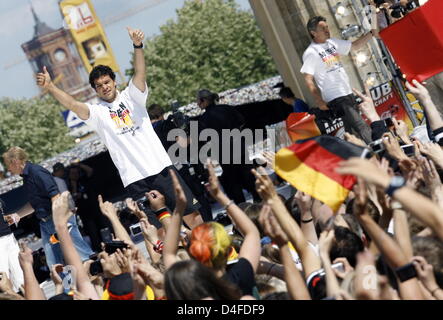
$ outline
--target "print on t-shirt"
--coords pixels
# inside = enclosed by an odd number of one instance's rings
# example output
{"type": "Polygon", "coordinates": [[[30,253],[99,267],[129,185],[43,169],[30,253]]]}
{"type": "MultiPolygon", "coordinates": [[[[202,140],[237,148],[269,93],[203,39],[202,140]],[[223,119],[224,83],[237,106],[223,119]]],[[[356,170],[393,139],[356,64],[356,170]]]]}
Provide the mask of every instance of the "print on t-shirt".
{"type": "Polygon", "coordinates": [[[123,134],[130,133],[134,134],[137,129],[138,131],[139,127],[135,126],[130,113],[129,109],[125,106],[123,102],[121,102],[118,109],[116,110],[109,110],[111,119],[113,120],[116,125],[117,129],[120,131],[116,134],[122,135],[123,134]]]}
{"type": "Polygon", "coordinates": [[[332,46],[322,51],[318,51],[318,53],[323,62],[325,63],[327,67],[327,71],[325,72],[332,72],[342,67],[342,65],[340,61],[340,57],[335,46],[332,46]]]}

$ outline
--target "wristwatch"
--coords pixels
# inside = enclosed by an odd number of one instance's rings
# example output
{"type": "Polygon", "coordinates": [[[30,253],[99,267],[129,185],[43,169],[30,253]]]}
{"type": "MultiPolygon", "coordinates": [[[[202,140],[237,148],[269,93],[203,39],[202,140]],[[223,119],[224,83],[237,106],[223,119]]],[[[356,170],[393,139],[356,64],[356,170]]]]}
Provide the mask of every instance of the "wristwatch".
{"type": "Polygon", "coordinates": [[[398,189],[404,186],[405,186],[405,180],[403,177],[399,176],[396,176],[392,177],[389,185],[386,189],[385,192],[388,196],[392,197],[393,193],[398,189]]]}

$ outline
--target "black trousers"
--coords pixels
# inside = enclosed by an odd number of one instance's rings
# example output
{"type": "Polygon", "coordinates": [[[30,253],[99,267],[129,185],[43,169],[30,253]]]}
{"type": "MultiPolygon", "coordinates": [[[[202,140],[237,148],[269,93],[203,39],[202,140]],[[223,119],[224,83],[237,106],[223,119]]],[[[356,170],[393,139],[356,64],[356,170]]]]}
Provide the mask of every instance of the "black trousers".
{"type": "Polygon", "coordinates": [[[371,130],[369,126],[363,119],[359,112],[356,101],[353,95],[349,95],[337,98],[331,101],[327,104],[330,109],[334,111],[339,115],[343,117],[344,124],[346,132],[352,133],[362,138],[366,143],[370,143],[372,141],[371,136],[371,130]]]}
{"type": "Polygon", "coordinates": [[[254,201],[260,202],[261,200],[255,189],[255,178],[250,170],[254,167],[251,165],[233,164],[231,165],[222,165],[223,173],[221,177],[220,176],[220,181],[226,194],[231,199],[237,204],[245,202],[245,198],[243,193],[243,189],[247,190],[253,195],[254,201]]]}

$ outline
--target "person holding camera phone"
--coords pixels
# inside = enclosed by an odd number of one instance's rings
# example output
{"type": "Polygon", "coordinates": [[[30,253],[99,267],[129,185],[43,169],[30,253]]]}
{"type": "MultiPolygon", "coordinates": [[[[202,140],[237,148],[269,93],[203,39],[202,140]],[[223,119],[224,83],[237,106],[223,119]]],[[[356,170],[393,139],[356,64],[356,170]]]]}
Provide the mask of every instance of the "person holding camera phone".
{"type": "Polygon", "coordinates": [[[353,42],[346,40],[331,38],[329,28],[325,18],[320,16],[310,18],[307,24],[307,29],[313,41],[303,54],[303,65],[300,71],[305,76],[305,81],[309,90],[314,97],[318,107],[321,110],[334,110],[339,116],[343,116],[346,131],[350,132],[354,131],[362,137],[365,142],[369,143],[371,140],[371,132],[369,127],[363,120],[356,107],[356,100],[352,92],[348,76],[339,57],[346,55],[352,50],[357,50],[363,47],[374,37],[378,37],[378,31],[374,29],[353,42]]]}

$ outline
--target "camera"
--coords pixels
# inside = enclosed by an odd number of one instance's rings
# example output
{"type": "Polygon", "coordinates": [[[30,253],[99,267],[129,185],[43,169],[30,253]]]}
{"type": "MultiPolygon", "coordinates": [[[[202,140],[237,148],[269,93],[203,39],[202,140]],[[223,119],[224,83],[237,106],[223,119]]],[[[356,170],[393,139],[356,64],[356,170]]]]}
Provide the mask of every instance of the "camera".
{"type": "Polygon", "coordinates": [[[101,260],[97,260],[90,264],[89,272],[91,276],[94,276],[103,273],[103,268],[100,261],[101,260]]]}
{"type": "Polygon", "coordinates": [[[114,240],[113,241],[107,242],[105,242],[105,252],[109,254],[110,255],[114,253],[119,249],[121,249],[119,250],[125,249],[128,247],[126,243],[122,241],[118,241],[114,240]]]}
{"type": "Polygon", "coordinates": [[[403,151],[408,157],[416,155],[415,154],[415,146],[412,144],[407,144],[409,145],[404,145],[400,147],[404,150],[403,151]]]}
{"type": "Polygon", "coordinates": [[[377,153],[377,154],[385,150],[385,147],[382,141],[384,139],[379,139],[370,143],[369,146],[372,152],[377,153]]]}
{"type": "Polygon", "coordinates": [[[389,128],[394,126],[394,124],[392,118],[387,118],[383,120],[385,124],[386,127],[389,128]]]}
{"type": "Polygon", "coordinates": [[[179,111],[180,105],[181,104],[177,101],[172,101],[171,106],[172,113],[167,119],[167,121],[171,121],[174,125],[175,127],[184,130],[189,136],[190,124],[190,118],[183,113],[183,112],[179,111]]]}
{"type": "Polygon", "coordinates": [[[401,3],[397,3],[391,6],[390,9],[392,10],[391,15],[393,17],[397,19],[402,17],[406,15],[409,11],[411,11],[415,9],[419,6],[414,0],[410,0],[404,7],[401,3]]]}
{"type": "Polygon", "coordinates": [[[136,200],[136,202],[138,206],[140,209],[141,210],[145,212],[150,209],[150,207],[149,200],[145,197],[147,196],[143,196],[143,197],[136,200]]]}
{"type": "Polygon", "coordinates": [[[140,223],[135,224],[130,226],[130,231],[133,237],[134,235],[134,237],[142,233],[142,229],[141,228],[140,223]]]}

